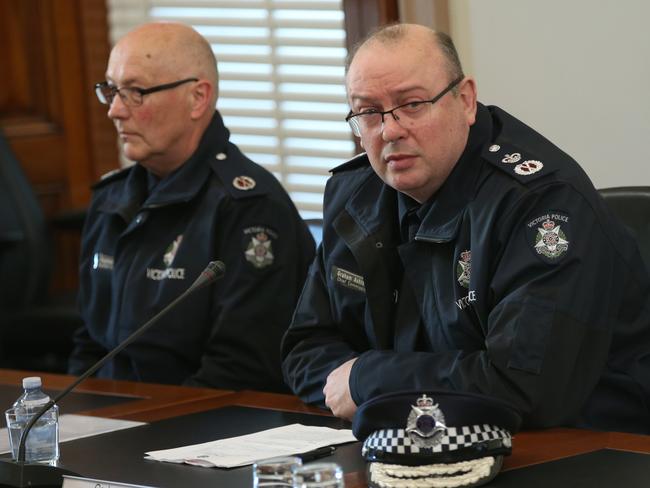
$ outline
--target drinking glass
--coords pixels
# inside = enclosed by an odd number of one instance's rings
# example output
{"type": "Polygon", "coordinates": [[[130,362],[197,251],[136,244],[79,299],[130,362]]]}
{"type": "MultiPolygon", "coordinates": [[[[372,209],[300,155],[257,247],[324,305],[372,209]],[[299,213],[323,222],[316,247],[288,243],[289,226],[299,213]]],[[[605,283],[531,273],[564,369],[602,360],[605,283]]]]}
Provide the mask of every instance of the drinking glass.
{"type": "MultiPolygon", "coordinates": [[[[29,463],[35,462],[44,463],[55,464],[59,458],[59,440],[58,409],[55,406],[44,413],[34,424],[27,437],[25,445],[25,461],[29,463]]],[[[34,414],[25,412],[11,407],[5,414],[12,456],[13,460],[17,460],[20,440],[23,431],[34,414]]]]}
{"type": "Polygon", "coordinates": [[[340,466],[335,463],[322,462],[320,463],[312,463],[294,468],[293,475],[293,488],[344,488],[344,481],[343,472],[340,466]]]}
{"type": "Polygon", "coordinates": [[[293,470],[301,466],[302,462],[301,458],[296,456],[286,456],[267,459],[256,462],[253,466],[253,488],[292,488],[293,470]]]}

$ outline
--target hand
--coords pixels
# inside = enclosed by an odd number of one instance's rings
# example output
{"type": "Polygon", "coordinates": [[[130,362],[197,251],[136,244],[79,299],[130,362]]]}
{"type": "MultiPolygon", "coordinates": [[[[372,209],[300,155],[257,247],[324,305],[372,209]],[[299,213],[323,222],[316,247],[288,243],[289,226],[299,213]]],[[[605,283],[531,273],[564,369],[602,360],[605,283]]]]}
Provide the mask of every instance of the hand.
{"type": "Polygon", "coordinates": [[[335,416],[349,420],[351,420],[357,408],[351,396],[349,385],[349,379],[352,366],[357,358],[352,358],[335,369],[328,375],[323,392],[325,396],[325,403],[335,416]]]}

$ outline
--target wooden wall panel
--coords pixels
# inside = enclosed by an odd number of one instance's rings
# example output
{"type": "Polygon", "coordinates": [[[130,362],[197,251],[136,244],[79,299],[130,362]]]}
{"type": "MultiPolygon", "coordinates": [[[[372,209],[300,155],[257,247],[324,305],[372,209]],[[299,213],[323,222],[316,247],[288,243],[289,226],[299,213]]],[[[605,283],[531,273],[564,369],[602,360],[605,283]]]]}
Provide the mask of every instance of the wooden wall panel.
{"type": "MultiPolygon", "coordinates": [[[[394,22],[399,20],[398,4],[397,0],[343,0],[344,18],[346,34],[346,46],[349,52],[372,31],[379,26],[394,22]]],[[[355,144],[356,153],[364,152],[357,137],[352,136],[355,144]]]]}
{"type": "Polygon", "coordinates": [[[399,19],[398,5],[397,0],[343,0],[343,5],[345,18],[346,40],[346,45],[349,51],[370,32],[377,27],[383,25],[400,20],[399,19]]]}
{"type": "Polygon", "coordinates": [[[105,80],[105,73],[110,50],[109,43],[108,14],[105,0],[88,2],[83,0],[80,16],[82,35],[84,42],[82,46],[84,63],[84,72],[87,85],[85,88],[89,96],[87,110],[91,144],[90,148],[93,164],[93,177],[96,181],[102,175],[118,167],[117,144],[117,136],[112,123],[107,116],[107,107],[99,103],[94,94],[94,84],[105,80]]]}
{"type": "MultiPolygon", "coordinates": [[[[86,208],[91,195],[90,186],[103,173],[118,166],[117,147],[115,133],[103,107],[97,102],[93,90],[94,83],[102,80],[109,50],[106,6],[104,0],[0,0],[0,127],[24,169],[47,217],[51,218],[63,212],[86,208]]],[[[70,289],[76,286],[79,234],[62,236],[55,230],[54,237],[56,257],[53,288],[70,289]]]]}

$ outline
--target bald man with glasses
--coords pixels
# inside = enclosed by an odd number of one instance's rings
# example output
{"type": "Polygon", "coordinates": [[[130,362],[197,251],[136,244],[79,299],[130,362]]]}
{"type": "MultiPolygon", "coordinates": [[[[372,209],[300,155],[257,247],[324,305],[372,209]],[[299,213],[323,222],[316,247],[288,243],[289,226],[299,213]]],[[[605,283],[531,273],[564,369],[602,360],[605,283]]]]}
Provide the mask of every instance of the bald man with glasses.
{"type": "Polygon", "coordinates": [[[95,92],[115,126],[125,156],[137,164],[108,175],[96,184],[82,239],[79,303],[85,325],[76,335],[68,372],[79,375],[187,289],[211,260],[222,260],[227,268],[223,278],[184,301],[97,372],[99,377],[231,389],[286,390],[281,374],[279,349],[281,337],[288,325],[314,251],[314,240],[286,192],[272,174],[247,158],[233,143],[216,107],[218,86],[217,64],[209,43],[190,27],[175,23],[152,23],[138,27],[118,42],[111,52],[104,82],[95,85],[95,92]]]}
{"type": "Polygon", "coordinates": [[[339,417],[352,419],[359,405],[387,392],[440,390],[481,393],[509,402],[522,413],[525,429],[569,425],[602,429],[650,433],[650,281],[634,240],[610,212],[576,162],[542,136],[500,108],[477,103],[476,81],[465,75],[450,37],[417,25],[392,25],[379,30],[352,52],[345,80],[351,110],[346,119],[366,152],[334,170],[326,188],[323,239],[283,344],[284,376],[293,391],[308,402],[326,407],[339,417]]]}

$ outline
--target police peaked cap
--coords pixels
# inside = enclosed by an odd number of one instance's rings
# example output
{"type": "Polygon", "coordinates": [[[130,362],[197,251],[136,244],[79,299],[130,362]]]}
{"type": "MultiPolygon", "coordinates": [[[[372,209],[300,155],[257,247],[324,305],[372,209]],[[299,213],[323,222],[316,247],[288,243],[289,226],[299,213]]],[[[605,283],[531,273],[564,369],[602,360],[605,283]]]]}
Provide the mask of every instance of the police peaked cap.
{"type": "Polygon", "coordinates": [[[519,430],[521,423],[521,416],[513,406],[501,400],[479,394],[429,390],[425,391],[405,391],[381,395],[366,402],[359,407],[353,420],[353,434],[363,442],[362,454],[369,463],[368,481],[371,487],[444,487],[477,486],[485,483],[498,474],[504,456],[511,453],[511,435],[519,430]]]}
{"type": "Polygon", "coordinates": [[[522,420],[518,410],[510,404],[502,400],[480,394],[443,390],[427,390],[425,391],[404,391],[393,393],[382,394],[367,401],[358,408],[353,420],[352,430],[356,438],[362,441],[366,439],[372,432],[383,429],[393,429],[403,427],[410,412],[418,397],[425,395],[432,398],[444,414],[447,426],[461,427],[462,426],[487,424],[498,425],[513,434],[519,431],[522,420]]]}

